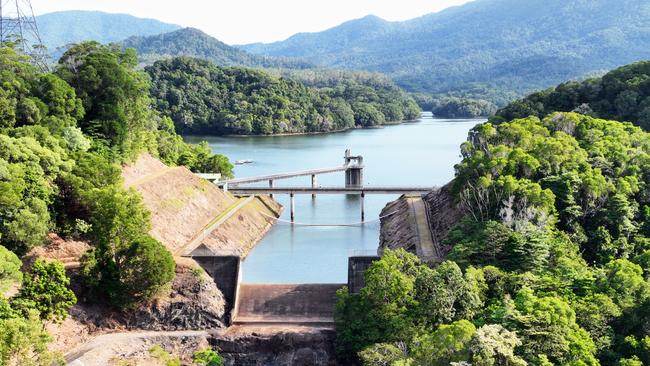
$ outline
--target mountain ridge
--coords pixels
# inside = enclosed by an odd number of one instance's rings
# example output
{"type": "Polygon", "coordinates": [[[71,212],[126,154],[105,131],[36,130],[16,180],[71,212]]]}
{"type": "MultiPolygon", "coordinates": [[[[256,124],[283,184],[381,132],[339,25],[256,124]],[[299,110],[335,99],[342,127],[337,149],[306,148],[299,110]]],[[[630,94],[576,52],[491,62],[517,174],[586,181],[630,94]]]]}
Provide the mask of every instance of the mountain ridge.
{"type": "Polygon", "coordinates": [[[229,45],[196,28],[188,27],[161,34],[146,36],[133,36],[121,41],[122,46],[136,49],[142,62],[146,64],[151,64],[158,60],[181,56],[197,57],[211,61],[220,66],[239,66],[273,68],[292,68],[299,69],[311,67],[309,63],[284,57],[277,57],[256,55],[229,45]]]}
{"type": "Polygon", "coordinates": [[[486,95],[491,90],[499,90],[500,97],[490,97],[500,102],[533,90],[551,86],[567,79],[579,78],[650,57],[650,28],[646,24],[650,14],[650,4],[640,0],[596,0],[592,1],[530,0],[524,2],[515,0],[478,0],[406,21],[394,22],[368,22],[374,25],[368,28],[361,27],[367,18],[350,21],[321,32],[295,35],[282,42],[239,46],[250,52],[273,56],[289,56],[302,58],[319,66],[384,72],[394,78],[401,86],[413,91],[432,93],[457,93],[461,95],[486,95]]]}
{"type": "Polygon", "coordinates": [[[179,25],[167,23],[154,19],[137,17],[129,14],[117,13],[110,13],[98,11],[72,10],[68,11],[60,11],[43,14],[35,17],[44,44],[50,52],[54,52],[58,48],[71,43],[76,43],[87,40],[93,40],[103,43],[117,42],[134,35],[152,35],[180,29],[179,25]]]}

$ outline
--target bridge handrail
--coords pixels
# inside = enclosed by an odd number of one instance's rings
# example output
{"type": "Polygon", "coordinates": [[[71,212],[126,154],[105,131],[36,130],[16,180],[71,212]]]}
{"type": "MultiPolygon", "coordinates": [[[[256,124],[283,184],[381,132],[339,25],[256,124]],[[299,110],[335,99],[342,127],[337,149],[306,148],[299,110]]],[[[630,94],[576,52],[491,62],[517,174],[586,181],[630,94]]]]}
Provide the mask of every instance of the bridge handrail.
{"type": "Polygon", "coordinates": [[[220,185],[227,184],[235,184],[252,183],[273,180],[286,179],[295,177],[312,175],[329,173],[347,170],[349,168],[353,165],[347,165],[326,168],[312,169],[290,172],[273,174],[253,177],[241,178],[237,178],[215,182],[220,185]]]}

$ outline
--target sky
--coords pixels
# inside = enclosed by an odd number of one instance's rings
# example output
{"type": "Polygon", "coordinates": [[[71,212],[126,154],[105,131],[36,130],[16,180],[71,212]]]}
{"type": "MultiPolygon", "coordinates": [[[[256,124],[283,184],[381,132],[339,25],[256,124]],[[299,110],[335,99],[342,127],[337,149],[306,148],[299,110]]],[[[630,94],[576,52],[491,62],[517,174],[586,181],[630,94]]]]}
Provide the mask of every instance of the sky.
{"type": "Polygon", "coordinates": [[[241,44],[259,42],[270,42],[283,40],[298,32],[311,32],[324,30],[346,21],[372,14],[388,20],[404,20],[439,11],[448,7],[465,3],[471,0],[227,0],[53,0],[31,0],[32,6],[36,15],[57,11],[70,10],[95,10],[116,13],[125,13],[140,17],[157,19],[164,22],[198,28],[215,37],[229,44],[241,44]]]}

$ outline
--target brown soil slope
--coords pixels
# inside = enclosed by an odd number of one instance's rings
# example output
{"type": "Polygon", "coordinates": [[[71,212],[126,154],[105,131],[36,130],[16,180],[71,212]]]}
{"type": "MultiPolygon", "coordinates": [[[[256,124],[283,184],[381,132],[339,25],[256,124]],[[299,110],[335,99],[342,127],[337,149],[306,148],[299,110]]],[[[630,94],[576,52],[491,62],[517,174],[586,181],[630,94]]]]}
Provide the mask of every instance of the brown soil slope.
{"type": "Polygon", "coordinates": [[[218,226],[201,242],[213,252],[217,254],[235,254],[244,256],[271,227],[281,208],[275,201],[264,198],[257,198],[240,208],[235,212],[230,212],[241,201],[232,195],[219,189],[209,182],[196,176],[184,167],[168,167],[148,154],[142,154],[136,162],[123,168],[123,175],[126,186],[134,188],[142,194],[145,204],[151,213],[152,229],[150,234],[161,242],[173,253],[177,255],[187,254],[186,247],[220,218],[228,214],[233,215],[218,226]]]}

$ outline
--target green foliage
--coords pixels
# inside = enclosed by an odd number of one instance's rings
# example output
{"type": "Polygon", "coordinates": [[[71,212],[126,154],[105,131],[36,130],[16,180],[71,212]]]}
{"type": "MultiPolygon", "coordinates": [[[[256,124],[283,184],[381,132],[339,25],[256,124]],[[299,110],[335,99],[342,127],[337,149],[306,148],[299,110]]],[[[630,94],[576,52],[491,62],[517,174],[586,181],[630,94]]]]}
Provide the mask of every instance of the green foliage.
{"type": "Polygon", "coordinates": [[[63,264],[59,262],[48,262],[39,258],[33,263],[29,272],[24,276],[21,289],[19,293],[13,300],[15,306],[24,312],[28,309],[32,309],[38,312],[39,316],[43,320],[59,322],[67,318],[69,308],[73,306],[77,301],[77,299],[73,292],[69,289],[70,281],[65,272],[63,264]]]}
{"type": "Polygon", "coordinates": [[[181,366],[181,362],[179,358],[173,356],[168,352],[163,349],[160,345],[155,345],[149,349],[150,355],[166,366],[181,366]]]}
{"type": "Polygon", "coordinates": [[[151,91],[156,101],[156,108],[165,115],[171,117],[179,131],[191,133],[232,134],[268,134],[336,131],[356,126],[370,126],[383,124],[387,121],[396,121],[416,118],[419,114],[419,109],[414,101],[392,83],[376,75],[350,76],[346,74],[336,75],[337,79],[325,81],[311,80],[314,86],[306,87],[301,80],[307,78],[309,74],[291,73],[283,77],[277,77],[263,71],[248,69],[219,67],[207,61],[185,57],[179,57],[174,59],[159,61],[146,69],[153,81],[151,91]]]}
{"type": "Polygon", "coordinates": [[[485,325],[477,329],[469,346],[469,349],[472,355],[472,364],[478,366],[524,366],[528,364],[521,358],[515,355],[515,348],[521,346],[522,344],[515,332],[509,331],[502,326],[497,324],[485,325]]]}
{"type": "Polygon", "coordinates": [[[650,130],[650,62],[642,61],[633,64],[624,66],[609,72],[601,77],[589,79],[581,82],[572,81],[563,83],[556,87],[534,93],[522,99],[513,102],[496,113],[494,120],[508,120],[533,116],[542,117],[556,111],[562,111],[567,112],[574,111],[596,117],[624,121],[630,121],[646,130],[650,130]]]}
{"type": "Polygon", "coordinates": [[[483,305],[479,293],[469,277],[464,276],[461,270],[456,263],[447,261],[432,269],[422,265],[415,277],[415,305],[412,310],[416,313],[415,318],[420,320],[425,325],[430,327],[462,319],[472,319],[483,305]]]}
{"type": "MultiPolygon", "coordinates": [[[[502,225],[525,235],[530,232],[537,239],[527,238],[526,242],[535,243],[536,248],[525,249],[532,252],[546,253],[548,228],[556,227],[568,233],[571,239],[583,246],[585,259],[604,264],[615,258],[628,256],[640,248],[635,247],[640,238],[632,236],[642,229],[638,207],[646,205],[645,190],[650,178],[645,172],[648,167],[648,135],[629,124],[597,119],[572,113],[557,113],[540,120],[535,117],[516,120],[494,126],[488,123],[475,127],[470,140],[462,146],[464,159],[457,167],[456,189],[475,224],[465,224],[471,235],[465,239],[455,234],[450,237],[451,243],[468,242],[457,249],[458,256],[463,256],[462,250],[467,251],[467,258],[472,258],[472,252],[480,251],[482,235],[496,235],[495,229],[502,225]],[[490,224],[490,219],[502,223],[490,224]],[[479,245],[472,249],[473,243],[479,245]]],[[[503,251],[513,239],[503,233],[491,245],[503,246],[487,252],[503,251]]],[[[481,263],[490,264],[485,259],[473,258],[481,263]]],[[[506,250],[505,257],[512,256],[506,250]]],[[[525,270],[544,264],[540,263],[525,270]]],[[[486,253],[478,253],[481,258],[486,253]]]]}
{"type": "Polygon", "coordinates": [[[79,126],[84,132],[105,144],[118,160],[131,160],[145,148],[148,136],[147,132],[156,128],[151,122],[153,118],[149,108],[150,102],[148,91],[149,83],[145,75],[133,69],[137,64],[136,53],[132,50],[120,51],[117,47],[101,45],[95,42],[87,42],[70,47],[59,61],[58,75],[74,87],[76,93],[82,100],[86,112],[84,118],[79,121],[79,126]]]}
{"type": "Polygon", "coordinates": [[[646,336],[650,313],[649,231],[650,135],[632,124],[604,120],[574,113],[554,113],[542,119],[530,117],[497,124],[485,123],[475,127],[462,147],[463,160],[456,167],[456,177],[452,188],[465,215],[449,232],[444,245],[450,248],[449,260],[432,267],[395,265],[395,254],[389,251],[367,271],[371,277],[359,295],[341,293],[339,309],[354,308],[362,315],[355,320],[346,313],[337,313],[342,351],[356,352],[362,360],[376,359],[387,364],[434,365],[438,364],[507,365],[605,365],[650,363],[650,337],[646,336]],[[408,352],[400,354],[391,346],[400,342],[408,345],[408,352]],[[382,303],[363,291],[367,289],[386,301],[382,303]],[[400,327],[385,328],[392,321],[400,327]]]}
{"type": "Polygon", "coordinates": [[[495,113],[497,109],[496,105],[483,99],[475,99],[471,98],[448,96],[440,97],[420,95],[415,97],[421,107],[432,112],[434,116],[442,118],[472,118],[490,116],[495,113]]]}
{"type": "Polygon", "coordinates": [[[387,252],[382,260],[373,263],[364,276],[366,285],[359,294],[349,294],[346,288],[337,291],[338,299],[335,311],[335,318],[337,330],[337,349],[342,353],[350,354],[355,353],[372,344],[396,341],[407,335],[409,324],[409,307],[414,305],[415,272],[419,263],[418,258],[402,250],[387,252]]]}
{"type": "Polygon", "coordinates": [[[18,317],[0,318],[0,354],[0,364],[4,365],[39,366],[50,366],[54,364],[63,364],[64,362],[61,357],[48,351],[47,347],[50,337],[44,329],[38,315],[34,313],[30,313],[28,317],[24,318],[18,317]]]}
{"type": "Polygon", "coordinates": [[[207,366],[220,366],[224,364],[223,358],[215,351],[211,349],[207,348],[194,352],[192,358],[193,362],[198,365],[207,366]]]}
{"type": "Polygon", "coordinates": [[[373,343],[386,343],[409,340],[415,333],[418,326],[432,329],[439,324],[455,319],[472,318],[482,305],[479,286],[468,272],[464,275],[456,263],[448,262],[433,270],[420,263],[417,257],[402,250],[393,251],[387,250],[381,260],[374,262],[365,275],[365,287],[357,294],[348,294],[347,289],[339,290],[335,316],[337,331],[337,350],[344,354],[357,353],[373,343]]]}
{"type": "Polygon", "coordinates": [[[92,201],[91,228],[89,235],[97,247],[83,259],[83,273],[88,284],[97,291],[108,297],[112,305],[122,308],[127,308],[152,298],[168,285],[174,277],[175,265],[171,253],[160,243],[146,234],[150,226],[149,213],[143,205],[140,196],[133,190],[126,191],[119,187],[111,186],[91,192],[92,201]]]}
{"type": "Polygon", "coordinates": [[[404,350],[401,350],[397,345],[383,343],[379,343],[370,346],[360,351],[358,355],[361,362],[364,366],[390,366],[405,358],[407,356],[404,350]]]}
{"type": "Polygon", "coordinates": [[[441,366],[448,365],[452,362],[459,362],[470,358],[469,346],[476,329],[472,323],[466,320],[460,320],[449,324],[441,324],[435,331],[420,336],[416,336],[413,341],[414,345],[412,353],[416,364],[421,365],[441,366]]]}
{"type": "Polygon", "coordinates": [[[21,281],[23,277],[21,270],[22,263],[16,255],[4,247],[0,245],[0,298],[6,292],[21,281]]]}
{"type": "Polygon", "coordinates": [[[523,288],[517,295],[512,305],[506,304],[506,320],[517,332],[525,346],[522,352],[525,358],[532,361],[539,355],[546,355],[551,362],[559,364],[569,364],[598,365],[599,363],[594,356],[596,348],[588,333],[575,322],[575,313],[568,303],[559,298],[551,296],[545,297],[537,297],[530,288],[523,288]]]}

